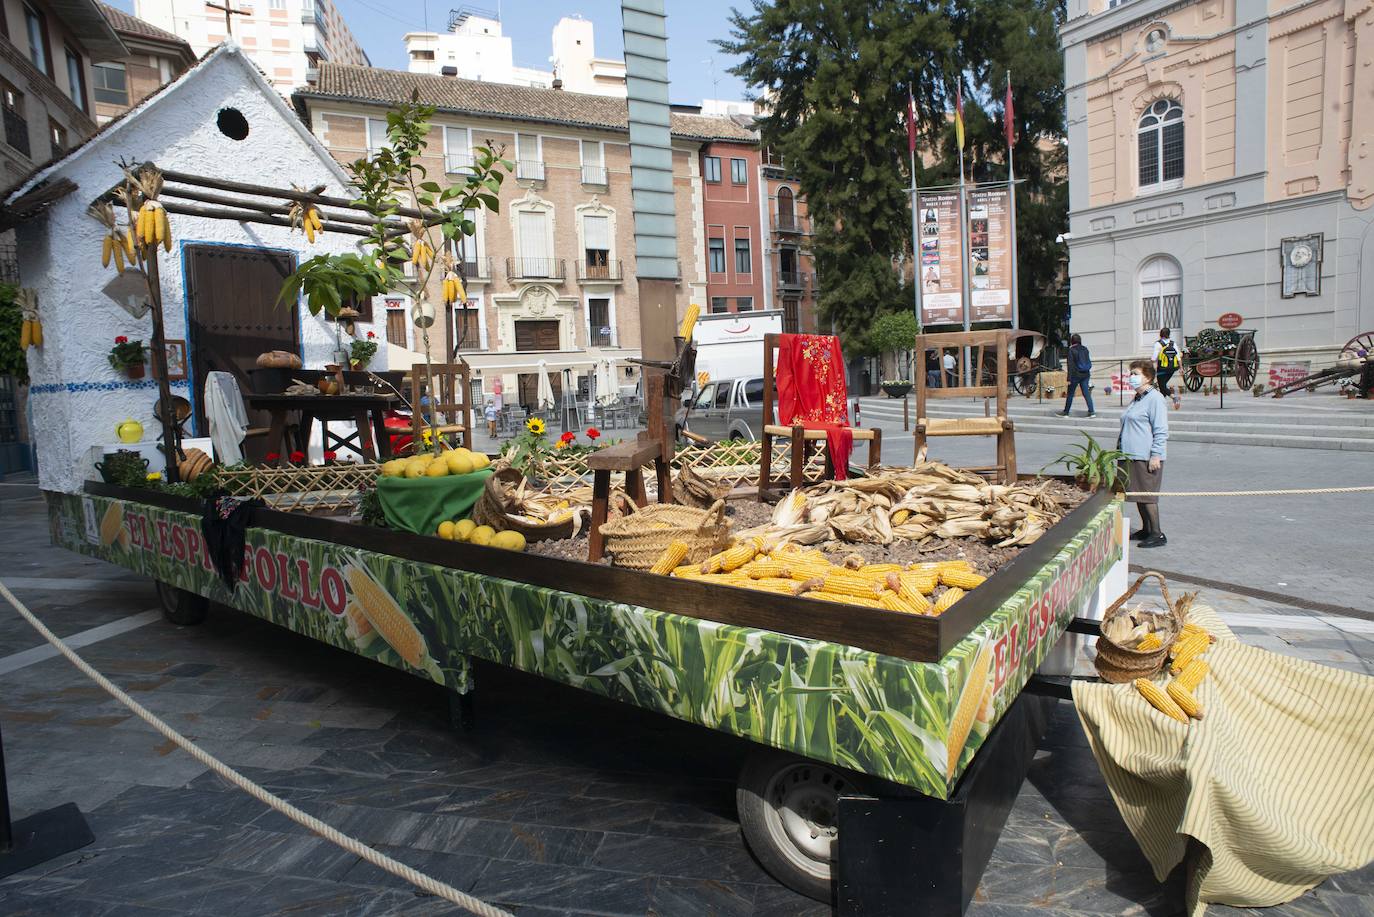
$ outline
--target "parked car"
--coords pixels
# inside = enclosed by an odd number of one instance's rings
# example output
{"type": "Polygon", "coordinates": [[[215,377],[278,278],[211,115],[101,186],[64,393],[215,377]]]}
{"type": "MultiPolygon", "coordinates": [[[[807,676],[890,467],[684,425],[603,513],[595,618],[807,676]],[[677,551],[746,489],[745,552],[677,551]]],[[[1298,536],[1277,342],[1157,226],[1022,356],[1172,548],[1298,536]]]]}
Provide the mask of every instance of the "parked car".
{"type": "Polygon", "coordinates": [[[736,439],[749,440],[757,439],[762,432],[764,380],[760,377],[716,380],[709,382],[677,411],[675,419],[675,433],[680,440],[684,430],[712,441],[736,439]]]}

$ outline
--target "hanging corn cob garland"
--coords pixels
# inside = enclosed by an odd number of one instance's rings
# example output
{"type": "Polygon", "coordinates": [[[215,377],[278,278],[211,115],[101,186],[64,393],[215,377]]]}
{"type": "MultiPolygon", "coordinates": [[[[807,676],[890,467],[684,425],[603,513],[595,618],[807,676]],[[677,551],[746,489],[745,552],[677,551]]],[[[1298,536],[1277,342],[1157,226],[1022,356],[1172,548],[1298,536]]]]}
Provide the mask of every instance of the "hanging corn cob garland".
{"type": "MultiPolygon", "coordinates": [[[[307,203],[294,199],[287,204],[287,215],[291,228],[303,231],[309,243],[313,244],[317,237],[324,233],[324,228],[320,212],[314,204],[307,203]]],[[[315,189],[311,189],[311,193],[319,193],[323,190],[322,186],[315,189]]],[[[304,193],[305,190],[293,184],[293,189],[304,193]]]]}
{"type": "Polygon", "coordinates": [[[20,342],[21,350],[25,350],[30,347],[41,347],[43,343],[43,336],[42,327],[38,317],[36,292],[31,289],[21,287],[16,294],[16,300],[21,310],[21,331],[20,342]]]}
{"type": "Polygon", "coordinates": [[[424,224],[418,220],[411,220],[409,223],[414,240],[411,246],[411,254],[410,261],[418,271],[426,271],[432,267],[435,255],[434,250],[426,240],[424,224]]]}
{"type": "Polygon", "coordinates": [[[466,301],[466,291],[461,278],[454,269],[455,265],[453,257],[447,250],[441,257],[441,263],[444,268],[442,287],[443,301],[448,305],[466,301]]]}
{"type": "Polygon", "coordinates": [[[109,267],[112,261],[118,273],[123,273],[127,265],[135,264],[136,257],[132,233],[119,227],[113,204],[105,200],[92,205],[89,210],[89,214],[105,226],[106,232],[102,239],[102,267],[109,267]]]}
{"type": "MultiPolygon", "coordinates": [[[[163,245],[165,251],[171,252],[172,236],[166,210],[158,200],[163,184],[162,173],[154,168],[146,166],[135,175],[126,170],[130,184],[134,187],[141,202],[138,206],[133,222],[134,230],[134,241],[149,251],[159,243],[163,245]]],[[[128,202],[132,210],[132,202],[128,202]]]]}

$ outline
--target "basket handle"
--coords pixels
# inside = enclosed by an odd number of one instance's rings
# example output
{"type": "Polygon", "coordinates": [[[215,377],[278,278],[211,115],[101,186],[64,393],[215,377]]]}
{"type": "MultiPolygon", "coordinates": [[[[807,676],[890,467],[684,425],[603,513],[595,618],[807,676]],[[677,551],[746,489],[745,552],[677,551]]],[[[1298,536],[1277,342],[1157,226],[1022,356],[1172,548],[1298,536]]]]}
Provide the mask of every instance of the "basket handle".
{"type": "Polygon", "coordinates": [[[1172,600],[1168,591],[1165,577],[1157,571],[1150,570],[1141,574],[1132,585],[1105,610],[1103,616],[1104,620],[1109,615],[1115,612],[1127,601],[1132,597],[1148,577],[1156,577],[1159,581],[1162,595],[1171,616],[1177,617],[1172,600]]]}
{"type": "Polygon", "coordinates": [[[706,512],[697,530],[697,534],[703,533],[710,526],[715,525],[719,525],[724,521],[725,503],[725,499],[717,499],[706,512]],[[716,517],[714,523],[712,521],[712,516],[716,517]]]}

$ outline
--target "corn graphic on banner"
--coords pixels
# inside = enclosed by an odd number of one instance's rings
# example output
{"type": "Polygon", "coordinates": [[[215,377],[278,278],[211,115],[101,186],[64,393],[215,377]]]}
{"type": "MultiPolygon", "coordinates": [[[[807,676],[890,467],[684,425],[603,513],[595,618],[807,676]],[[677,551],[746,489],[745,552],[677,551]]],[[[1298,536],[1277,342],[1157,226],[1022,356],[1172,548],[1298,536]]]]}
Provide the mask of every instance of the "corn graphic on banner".
{"type": "Polygon", "coordinates": [[[246,612],[332,646],[465,692],[471,687],[470,659],[480,657],[606,697],[906,785],[944,799],[992,728],[1110,567],[1121,555],[1119,502],[1105,507],[996,612],[938,662],[920,663],[833,643],[714,622],[507,580],[257,528],[247,530],[244,571],[232,595],[214,572],[200,534],[200,516],[107,497],[48,494],[53,543],[108,561],[246,612]]]}

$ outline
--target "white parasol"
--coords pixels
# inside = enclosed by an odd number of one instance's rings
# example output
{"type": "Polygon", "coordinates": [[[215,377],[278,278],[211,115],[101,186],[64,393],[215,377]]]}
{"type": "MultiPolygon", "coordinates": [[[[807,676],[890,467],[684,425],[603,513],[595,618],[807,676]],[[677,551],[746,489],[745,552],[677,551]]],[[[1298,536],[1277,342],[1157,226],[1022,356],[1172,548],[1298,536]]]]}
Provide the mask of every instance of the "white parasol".
{"type": "Polygon", "coordinates": [[[597,362],[594,376],[594,380],[597,404],[604,407],[617,403],[619,399],[619,393],[616,383],[615,369],[611,361],[604,359],[597,362]]]}
{"type": "Polygon", "coordinates": [[[538,375],[536,399],[539,410],[552,410],[555,406],[555,401],[547,366],[546,361],[541,359],[538,363],[538,375]]]}

